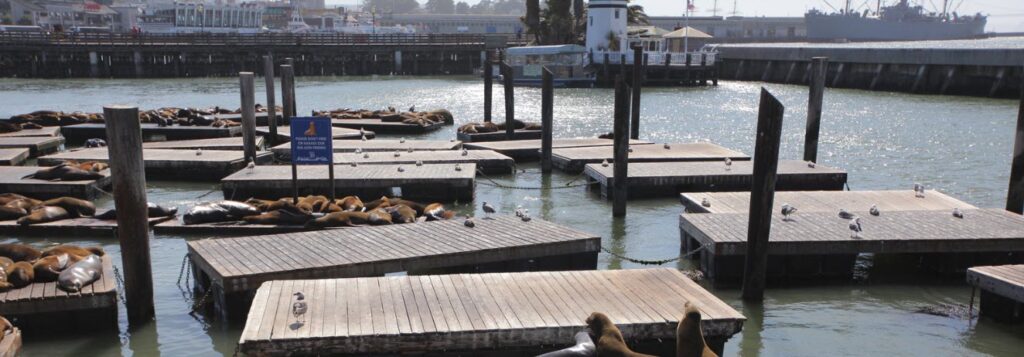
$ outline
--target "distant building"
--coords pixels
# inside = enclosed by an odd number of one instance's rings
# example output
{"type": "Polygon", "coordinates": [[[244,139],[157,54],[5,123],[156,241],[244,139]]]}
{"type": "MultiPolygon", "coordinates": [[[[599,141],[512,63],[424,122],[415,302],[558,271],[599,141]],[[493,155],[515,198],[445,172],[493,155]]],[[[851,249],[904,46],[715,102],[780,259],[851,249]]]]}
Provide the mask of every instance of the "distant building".
{"type": "Polygon", "coordinates": [[[690,17],[688,21],[685,17],[674,17],[652,16],[648,18],[651,25],[666,29],[673,30],[688,26],[703,32],[721,41],[730,42],[787,41],[802,40],[807,37],[807,29],[804,17],[690,17]]]}
{"type": "Polygon", "coordinates": [[[202,32],[225,33],[255,33],[260,31],[263,25],[263,6],[255,3],[223,4],[196,2],[161,2],[150,4],[144,9],[144,13],[139,16],[139,25],[143,32],[166,33],[181,33],[202,32]]]}
{"type": "Polygon", "coordinates": [[[88,1],[44,1],[22,0],[9,0],[12,20],[17,24],[30,25],[35,25],[51,31],[85,31],[95,29],[102,29],[111,30],[111,26],[116,20],[118,13],[107,6],[96,2],[88,1]]]}
{"type": "Polygon", "coordinates": [[[383,26],[393,26],[400,25],[413,26],[420,33],[459,33],[482,34],[492,33],[505,34],[514,34],[524,30],[519,16],[513,15],[476,15],[432,14],[397,14],[386,13],[377,15],[377,24],[383,26]]]}

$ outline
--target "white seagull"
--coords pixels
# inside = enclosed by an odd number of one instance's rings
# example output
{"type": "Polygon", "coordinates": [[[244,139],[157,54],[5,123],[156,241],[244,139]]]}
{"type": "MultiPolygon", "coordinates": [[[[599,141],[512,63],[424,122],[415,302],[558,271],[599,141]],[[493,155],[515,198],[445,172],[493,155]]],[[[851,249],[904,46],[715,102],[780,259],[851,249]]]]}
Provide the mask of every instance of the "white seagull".
{"type": "Polygon", "coordinates": [[[862,232],[862,228],[859,217],[855,217],[849,221],[849,228],[851,231],[851,238],[860,238],[860,233],[862,232]]]}
{"type": "Polygon", "coordinates": [[[202,154],[202,150],[201,148],[197,148],[196,152],[195,153],[196,156],[201,156],[202,154]]]}
{"type": "Polygon", "coordinates": [[[952,214],[954,217],[962,219],[964,216],[963,212],[957,207],[955,207],[952,212],[952,214]]]}
{"type": "Polygon", "coordinates": [[[467,215],[465,219],[464,224],[466,227],[473,228],[475,227],[475,223],[472,217],[467,215]]]}
{"type": "Polygon", "coordinates": [[[247,172],[249,175],[253,174],[254,170],[256,166],[254,162],[250,160],[247,166],[247,172]]]}
{"type": "Polygon", "coordinates": [[[295,297],[295,301],[292,305],[292,310],[293,316],[297,319],[295,323],[300,323],[299,317],[303,316],[307,311],[308,307],[306,301],[304,300],[304,296],[302,292],[297,292],[293,294],[295,297]]]}
{"type": "Polygon", "coordinates": [[[789,216],[797,211],[797,208],[788,204],[789,203],[783,203],[781,207],[781,212],[783,216],[783,221],[788,221],[790,220],[789,216]]]}
{"type": "Polygon", "coordinates": [[[711,203],[709,199],[706,197],[702,199],[701,204],[704,207],[711,207],[711,203]]]}
{"type": "Polygon", "coordinates": [[[486,202],[482,202],[482,208],[485,214],[485,219],[491,219],[489,215],[496,213],[496,212],[495,208],[486,202]]]}
{"type": "Polygon", "coordinates": [[[468,156],[468,151],[467,149],[463,149],[461,153],[461,156],[468,156]]]}
{"type": "Polygon", "coordinates": [[[840,208],[838,214],[839,218],[848,220],[853,218],[856,216],[842,208],[840,208]]]}
{"type": "Polygon", "coordinates": [[[924,187],[922,184],[918,183],[914,183],[914,185],[915,197],[919,198],[923,198],[924,196],[924,187]]]}
{"type": "Polygon", "coordinates": [[[807,164],[808,167],[810,168],[814,168],[816,167],[816,163],[812,161],[808,161],[807,164]]]}
{"type": "Polygon", "coordinates": [[[401,137],[403,138],[400,138],[400,143],[405,143],[406,140],[405,137],[401,137]]]}
{"type": "Polygon", "coordinates": [[[423,161],[421,160],[417,160],[416,162],[416,166],[423,166],[423,161]]]}
{"type": "Polygon", "coordinates": [[[608,163],[607,159],[603,159],[601,163],[602,167],[608,167],[609,165],[609,161],[608,163]]]}
{"type": "Polygon", "coordinates": [[[876,204],[873,204],[869,209],[869,213],[873,216],[879,216],[880,214],[880,212],[876,204]]]}
{"type": "Polygon", "coordinates": [[[456,163],[454,168],[455,168],[456,171],[461,171],[462,169],[460,165],[461,164],[456,163]]]}
{"type": "Polygon", "coordinates": [[[732,162],[731,158],[726,157],[724,160],[726,168],[726,171],[730,171],[731,170],[732,162]]]}
{"type": "Polygon", "coordinates": [[[394,157],[400,157],[401,153],[400,155],[400,151],[396,150],[394,154],[394,157]]]}

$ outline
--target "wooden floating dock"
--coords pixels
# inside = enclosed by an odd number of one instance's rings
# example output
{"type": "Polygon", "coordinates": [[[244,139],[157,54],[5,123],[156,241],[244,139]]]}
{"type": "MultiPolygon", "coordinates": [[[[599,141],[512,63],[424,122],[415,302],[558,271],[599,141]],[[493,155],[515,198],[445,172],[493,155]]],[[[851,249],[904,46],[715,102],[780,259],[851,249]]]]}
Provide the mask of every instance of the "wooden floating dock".
{"type": "Polygon", "coordinates": [[[35,136],[49,137],[58,136],[60,133],[60,126],[52,126],[50,127],[44,127],[40,129],[25,129],[15,132],[4,133],[0,133],[0,138],[13,137],[37,137],[35,136]]]}
{"type": "MultiPolygon", "coordinates": [[[[242,117],[242,113],[232,113],[228,114],[220,114],[204,115],[202,116],[204,119],[212,121],[217,119],[226,120],[237,122],[241,122],[242,117]]],[[[255,112],[254,118],[256,125],[260,126],[264,126],[268,125],[268,112],[255,112]]],[[[279,112],[277,116],[277,122],[284,124],[288,123],[283,122],[283,118],[279,112]]]]}
{"type": "MultiPolygon", "coordinates": [[[[951,265],[1021,261],[1024,253],[1024,217],[999,209],[964,209],[965,218],[954,218],[950,211],[882,211],[880,216],[861,215],[861,238],[852,238],[848,220],[838,218],[837,212],[797,212],[789,222],[781,221],[781,214],[773,214],[767,251],[772,257],[769,261],[769,277],[818,277],[822,276],[849,277],[857,254],[863,253],[919,255],[925,259],[924,265],[935,265],[942,270],[951,265]]],[[[683,214],[680,218],[681,237],[694,239],[697,245],[705,248],[700,252],[701,266],[706,276],[717,281],[741,279],[747,238],[747,214],[733,213],[712,214],[683,214]]]]}
{"type": "Polygon", "coordinates": [[[662,355],[675,349],[676,328],[687,301],[698,305],[703,317],[701,323],[704,336],[712,349],[721,354],[724,342],[741,330],[745,317],[673,268],[654,269],[470,274],[272,281],[264,284],[257,292],[239,343],[241,353],[252,355],[319,354],[344,355],[395,355],[424,353],[428,355],[485,355],[499,351],[504,355],[531,355],[567,347],[577,332],[586,330],[585,319],[593,312],[603,312],[615,323],[634,350],[662,355]],[[292,293],[302,291],[309,307],[303,324],[290,325],[298,321],[291,315],[292,293]]]}
{"type": "MultiPolygon", "coordinates": [[[[750,160],[750,157],[736,151],[711,143],[679,143],[670,144],[668,150],[662,145],[637,145],[630,147],[634,150],[629,153],[629,162],[677,162],[700,161],[716,161],[723,162],[727,158],[737,161],[750,160]]],[[[600,163],[604,160],[610,163],[614,160],[613,146],[598,146],[595,147],[561,148],[552,150],[552,162],[553,166],[569,173],[581,173],[587,163],[600,163]]]]}
{"type": "MultiPolygon", "coordinates": [[[[462,142],[458,141],[428,140],[404,140],[406,141],[391,139],[375,139],[366,141],[358,140],[334,140],[332,143],[334,153],[354,152],[358,150],[365,152],[390,152],[399,151],[406,154],[410,148],[415,151],[425,151],[454,150],[462,148],[462,142]]],[[[286,143],[271,148],[276,158],[283,160],[290,160],[291,143],[286,143]]]]}
{"type": "Polygon", "coordinates": [[[39,330],[74,326],[78,328],[101,329],[117,327],[117,294],[115,286],[115,278],[111,259],[109,255],[102,257],[103,273],[100,279],[84,288],[78,293],[68,293],[58,288],[56,282],[34,283],[22,288],[0,292],[0,314],[10,320],[16,319],[18,327],[26,330],[35,329],[39,330]]]}
{"type": "MultiPolygon", "coordinates": [[[[258,224],[249,224],[241,221],[235,222],[227,222],[209,223],[186,225],[179,219],[173,219],[161,222],[153,226],[153,232],[156,234],[179,235],[213,235],[218,237],[229,236],[241,236],[271,234],[289,233],[309,231],[316,229],[298,225],[280,225],[258,224]]],[[[343,229],[341,226],[336,229],[343,229]]]]}
{"type": "Polygon", "coordinates": [[[391,122],[380,119],[331,119],[332,126],[359,130],[360,128],[382,134],[421,134],[436,131],[449,124],[442,123],[436,123],[425,126],[417,124],[408,124],[400,122],[391,122]]]}
{"type": "Polygon", "coordinates": [[[0,148],[27,148],[30,152],[30,157],[36,157],[59,151],[60,147],[65,141],[63,137],[37,136],[17,136],[15,137],[6,137],[0,138],[0,148]]]}
{"type": "MultiPolygon", "coordinates": [[[[457,133],[458,140],[468,143],[471,142],[481,142],[504,141],[509,140],[507,134],[503,129],[499,131],[486,133],[457,133]]],[[[513,138],[510,140],[541,140],[543,131],[541,130],[527,130],[521,129],[514,131],[513,138]]]]}
{"type": "Polygon", "coordinates": [[[436,151],[427,151],[401,152],[399,157],[395,157],[393,152],[376,152],[359,154],[353,153],[334,154],[334,163],[341,165],[349,165],[354,162],[358,165],[371,164],[395,164],[414,165],[417,161],[426,164],[475,164],[477,168],[485,173],[513,173],[515,166],[515,162],[512,158],[490,150],[467,150],[465,156],[461,150],[440,150],[436,151]]]}
{"type": "Polygon", "coordinates": [[[27,148],[7,148],[5,149],[0,149],[0,165],[5,166],[17,166],[23,164],[28,158],[31,151],[27,148]]]}
{"type": "Polygon", "coordinates": [[[420,272],[444,270],[457,272],[568,269],[595,269],[600,245],[600,237],[537,219],[523,223],[518,217],[501,216],[490,219],[476,218],[476,228],[465,227],[461,219],[410,224],[364,227],[248,237],[194,240],[187,243],[199,290],[214,289],[211,296],[218,311],[227,316],[241,316],[247,310],[253,294],[260,285],[268,281],[286,279],[313,279],[376,276],[397,272],[420,272]]]}
{"type": "MultiPolygon", "coordinates": [[[[90,217],[81,217],[79,218],[73,218],[52,222],[22,226],[17,224],[15,220],[0,221],[0,234],[21,235],[27,235],[70,236],[74,237],[87,236],[111,236],[117,227],[117,220],[103,220],[90,217]]],[[[173,216],[169,217],[149,218],[150,226],[153,226],[159,223],[177,218],[173,216]]]]}
{"type": "MultiPolygon", "coordinates": [[[[154,123],[142,123],[141,128],[144,141],[189,140],[236,136],[241,134],[241,126],[223,127],[199,126],[168,126],[162,127],[154,123]]],[[[61,132],[70,144],[82,144],[88,139],[95,138],[106,139],[106,130],[104,124],[77,124],[62,127],[61,132]]]]}
{"type": "MultiPolygon", "coordinates": [[[[332,137],[336,140],[358,140],[362,138],[359,129],[352,129],[336,127],[332,127],[332,137]]],[[[286,142],[290,141],[290,126],[279,126],[277,130],[278,142],[286,142]]],[[[259,126],[255,128],[258,136],[268,137],[270,134],[268,126],[259,126]]],[[[373,139],[375,136],[375,132],[363,130],[367,139],[373,139]]]]}
{"type": "MultiPolygon", "coordinates": [[[[949,212],[954,208],[973,209],[977,207],[934,190],[927,190],[923,198],[916,197],[913,190],[886,190],[882,191],[788,191],[775,193],[773,212],[780,210],[783,203],[787,203],[798,208],[799,212],[828,212],[837,213],[840,208],[861,216],[868,215],[868,210],[873,205],[877,205],[880,211],[886,212],[893,211],[938,210],[949,212]]],[[[749,213],[750,199],[750,192],[695,192],[679,194],[687,213],[749,213]],[[705,198],[710,202],[710,208],[700,205],[705,198]]]]}
{"type": "MultiPolygon", "coordinates": [[[[492,150],[508,156],[518,161],[537,160],[540,158],[541,140],[513,140],[509,141],[502,141],[467,143],[464,144],[465,148],[472,150],[492,150]]],[[[579,147],[606,146],[610,147],[614,145],[612,139],[586,138],[582,139],[554,139],[552,142],[552,149],[579,147]]],[[[630,140],[631,145],[651,144],[650,142],[635,140],[630,140]]]]}
{"type": "MultiPolygon", "coordinates": [[[[335,165],[335,179],[337,196],[356,195],[363,197],[397,196],[396,188],[400,189],[402,196],[412,199],[471,202],[474,197],[476,166],[472,164],[461,164],[461,172],[455,169],[456,164],[432,164],[420,166],[412,165],[379,164],[354,167],[346,165],[335,165]],[[400,165],[405,172],[397,171],[400,165]]],[[[286,165],[258,166],[250,172],[247,168],[221,179],[224,198],[242,200],[252,197],[271,199],[291,196],[293,191],[292,184],[291,167],[286,165]]],[[[327,166],[322,165],[302,166],[298,172],[299,190],[300,195],[329,193],[330,185],[327,166]]]]}
{"type": "MultiPolygon", "coordinates": [[[[729,171],[723,162],[675,162],[653,163],[629,163],[628,195],[630,199],[645,197],[674,197],[681,192],[722,191],[745,191],[751,188],[752,161],[734,161],[729,171]]],[[[818,164],[815,168],[810,168],[804,161],[782,160],[778,164],[778,176],[776,189],[780,191],[807,190],[842,190],[847,180],[847,172],[818,164]]],[[[586,164],[584,174],[595,183],[591,186],[598,189],[603,197],[611,198],[614,172],[614,165],[586,164]]]]}
{"type": "Polygon", "coordinates": [[[33,174],[44,167],[32,166],[0,166],[0,192],[9,193],[14,193],[38,199],[46,199],[64,196],[92,200],[100,196],[103,188],[111,186],[110,170],[101,171],[104,177],[98,180],[68,181],[49,181],[27,178],[23,177],[33,174]]]}
{"type": "MultiPolygon", "coordinates": [[[[149,179],[176,179],[202,181],[219,180],[246,167],[243,151],[211,150],[202,151],[200,155],[196,155],[197,150],[153,149],[144,149],[143,155],[146,174],[149,179]]],[[[39,158],[39,165],[55,166],[67,160],[82,161],[96,161],[105,162],[109,161],[108,153],[106,148],[89,148],[79,150],[60,153],[39,158]]],[[[268,163],[272,160],[271,153],[261,152],[257,156],[257,164],[268,163]]]]}
{"type": "Polygon", "coordinates": [[[968,269],[967,274],[967,283],[980,288],[981,292],[980,299],[980,314],[1002,322],[1017,323],[1024,321],[1024,265],[1003,265],[999,266],[981,266],[968,269]]]}
{"type": "MultiPolygon", "coordinates": [[[[194,150],[198,149],[207,150],[227,150],[240,152],[244,150],[243,137],[226,137],[224,138],[201,139],[189,140],[180,140],[156,142],[147,142],[142,144],[144,149],[165,149],[188,150],[194,150]]],[[[257,148],[262,147],[264,138],[257,135],[256,142],[257,148]]]]}

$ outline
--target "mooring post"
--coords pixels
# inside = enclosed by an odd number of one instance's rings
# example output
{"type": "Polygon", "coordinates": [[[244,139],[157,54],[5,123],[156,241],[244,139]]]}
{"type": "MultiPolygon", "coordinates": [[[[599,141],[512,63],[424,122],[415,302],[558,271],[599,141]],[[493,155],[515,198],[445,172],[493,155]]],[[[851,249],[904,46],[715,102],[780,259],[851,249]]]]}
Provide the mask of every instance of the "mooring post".
{"type": "Polygon", "coordinates": [[[629,100],[630,90],[624,79],[624,74],[619,74],[615,80],[614,133],[614,151],[613,213],[613,217],[621,217],[626,215],[626,210],[628,179],[629,120],[630,106],[629,100]]]}
{"type": "Polygon", "coordinates": [[[643,79],[643,70],[642,63],[644,56],[642,47],[638,45],[633,47],[633,69],[632,92],[631,117],[630,132],[630,139],[639,139],[640,113],[641,90],[643,79]]]}
{"type": "Polygon", "coordinates": [[[777,176],[777,169],[784,108],[780,102],[762,87],[759,109],[754,158],[747,240],[747,247],[742,285],[742,299],[749,301],[763,301],[767,268],[768,249],[772,212],[777,176]]]}
{"type": "Polygon", "coordinates": [[[513,72],[512,67],[509,66],[507,62],[501,61],[501,68],[504,84],[505,110],[506,140],[513,140],[514,138],[515,127],[514,122],[514,95],[513,72]]]}
{"type": "Polygon", "coordinates": [[[129,324],[135,328],[152,320],[154,313],[153,286],[149,239],[149,231],[141,130],[137,107],[121,106],[106,106],[104,110],[106,133],[108,140],[108,158],[110,165],[114,201],[117,212],[117,227],[115,231],[120,244],[124,283],[124,291],[129,324]]]}
{"type": "Polygon", "coordinates": [[[492,122],[493,75],[492,50],[487,50],[485,56],[483,72],[484,80],[484,122],[492,122]]]}
{"type": "Polygon", "coordinates": [[[552,151],[553,117],[553,73],[546,67],[542,67],[542,89],[541,114],[542,136],[541,163],[542,173],[550,173],[552,170],[552,151]]]}
{"type": "Polygon", "coordinates": [[[805,137],[804,154],[804,160],[810,162],[817,162],[817,156],[824,89],[827,65],[827,57],[814,57],[812,60],[809,88],[809,96],[805,137]]]}
{"type": "Polygon", "coordinates": [[[1024,211],[1024,81],[1022,81],[1018,114],[1015,136],[1014,148],[1006,208],[1006,210],[1020,214],[1024,211]]]}
{"type": "Polygon", "coordinates": [[[281,65],[280,70],[281,68],[282,106],[282,122],[290,122],[290,119],[295,116],[294,110],[294,68],[290,65],[281,65]]]}
{"type": "MultiPolygon", "coordinates": [[[[295,93],[294,88],[294,83],[295,67],[293,58],[287,57],[289,58],[285,58],[285,64],[291,67],[290,84],[289,88],[290,92],[289,102],[290,106],[289,118],[291,117],[295,117],[297,112],[296,103],[295,93]]],[[[282,88],[284,85],[282,82],[282,88]]],[[[281,89],[284,90],[284,88],[281,89]]]]}
{"type": "Polygon", "coordinates": [[[243,141],[244,158],[246,162],[255,162],[256,158],[255,119],[255,104],[254,73],[250,72],[239,72],[240,87],[241,107],[241,122],[243,141]]]}
{"type": "Polygon", "coordinates": [[[267,104],[267,120],[269,133],[268,142],[269,147],[274,147],[277,143],[277,138],[276,102],[273,55],[267,55],[263,56],[264,64],[264,71],[266,92],[267,104]]]}

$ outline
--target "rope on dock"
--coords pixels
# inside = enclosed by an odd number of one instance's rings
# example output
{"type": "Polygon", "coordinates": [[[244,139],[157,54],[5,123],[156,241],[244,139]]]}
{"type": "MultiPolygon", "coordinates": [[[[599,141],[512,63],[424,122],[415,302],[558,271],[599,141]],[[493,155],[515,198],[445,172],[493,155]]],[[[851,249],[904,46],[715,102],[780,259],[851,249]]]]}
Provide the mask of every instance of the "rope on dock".
{"type": "Polygon", "coordinates": [[[708,246],[703,245],[695,249],[680,256],[673,258],[661,260],[646,260],[627,257],[626,256],[615,253],[603,245],[601,248],[603,251],[617,258],[631,262],[643,265],[660,265],[681,260],[703,250],[708,246]]]}
{"type": "Polygon", "coordinates": [[[565,189],[587,186],[597,182],[588,180],[586,183],[573,184],[581,178],[579,176],[562,186],[542,187],[544,186],[528,186],[508,185],[497,182],[485,174],[482,170],[478,168],[476,173],[484,178],[488,182],[478,182],[480,183],[489,186],[508,189],[531,190],[565,189]]]}

